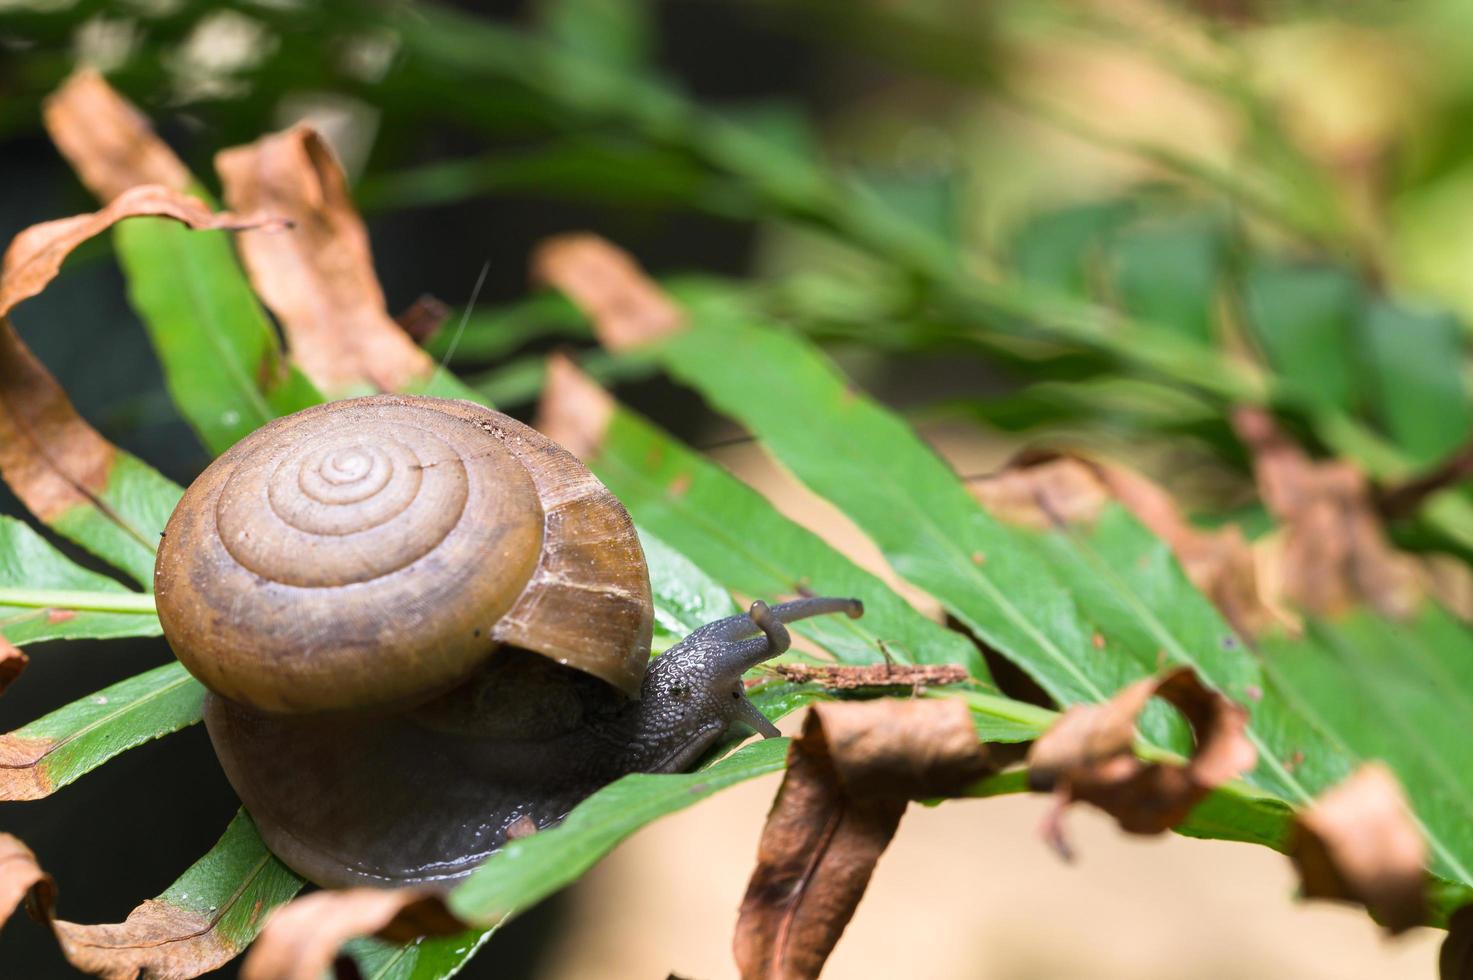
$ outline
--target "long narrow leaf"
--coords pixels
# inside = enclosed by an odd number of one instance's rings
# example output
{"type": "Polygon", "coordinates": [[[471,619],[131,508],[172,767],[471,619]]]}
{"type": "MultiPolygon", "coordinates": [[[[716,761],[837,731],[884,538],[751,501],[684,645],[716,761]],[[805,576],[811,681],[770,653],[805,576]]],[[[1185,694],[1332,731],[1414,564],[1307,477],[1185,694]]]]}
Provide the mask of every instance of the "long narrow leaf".
{"type": "Polygon", "coordinates": [[[77,700],[21,728],[0,737],[0,800],[36,799],[48,795],[127,750],[199,722],[205,690],[176,661],[145,672],[77,700]]]}
{"type": "Polygon", "coordinates": [[[0,634],[17,645],[52,639],[77,638],[103,638],[158,635],[161,631],[150,596],[132,592],[114,580],[77,566],[21,520],[0,516],[0,634]]]}

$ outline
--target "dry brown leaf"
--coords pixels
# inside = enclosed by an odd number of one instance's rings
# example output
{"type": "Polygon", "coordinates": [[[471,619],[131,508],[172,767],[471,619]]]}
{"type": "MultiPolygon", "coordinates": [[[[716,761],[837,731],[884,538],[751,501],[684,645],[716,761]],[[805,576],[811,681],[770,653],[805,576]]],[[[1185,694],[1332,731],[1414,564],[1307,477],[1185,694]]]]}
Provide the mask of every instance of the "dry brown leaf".
{"type": "Polygon", "coordinates": [[[3,694],[7,687],[18,678],[28,664],[29,658],[21,649],[0,636],[0,694],[3,694]]]}
{"type": "Polygon", "coordinates": [[[106,980],[134,980],[138,978],[182,978],[198,976],[221,967],[239,954],[238,948],[221,938],[210,918],[152,898],[137,906],[123,923],[86,925],[57,920],[49,921],[64,956],[75,968],[106,980]]]}
{"type": "Polygon", "coordinates": [[[532,263],[533,279],[557,287],[591,318],[600,343],[613,352],[649,343],[684,327],[684,313],[649,277],[627,253],[597,235],[581,233],[553,237],[542,242],[534,252],[532,263]]]}
{"type": "Polygon", "coordinates": [[[1359,769],[1296,816],[1289,854],[1299,872],[1305,897],[1352,901],[1364,905],[1389,932],[1396,934],[1423,923],[1426,917],[1426,846],[1396,777],[1381,763],[1369,763],[1359,769]]]}
{"type": "Polygon", "coordinates": [[[0,833],[0,926],[4,925],[24,900],[32,898],[48,904],[55,884],[50,877],[39,865],[32,851],[22,842],[12,835],[0,833]]]}
{"type": "Polygon", "coordinates": [[[101,75],[89,69],[77,72],[44,102],[43,115],[48,134],[90,191],[105,203],[136,186],[147,184],[162,185],[176,191],[184,191],[192,184],[191,174],[167,146],[155,134],[145,117],[108,85],[101,75]]]}
{"type": "Polygon", "coordinates": [[[326,143],[310,128],[298,127],[217,154],[216,161],[228,205],[240,211],[264,210],[294,222],[290,233],[275,235],[249,233],[237,237],[238,247],[252,283],[287,335],[292,359],[318,387],[333,395],[370,387],[385,391],[398,391],[428,380],[436,365],[388,315],[382,291],[374,270],[367,232],[349,197],[345,175],[326,143]]]}
{"type": "Polygon", "coordinates": [[[39,799],[50,795],[55,789],[41,763],[60,745],[57,741],[49,738],[25,738],[9,733],[0,735],[0,801],[15,801],[39,799]]]}
{"type": "Polygon", "coordinates": [[[953,795],[992,770],[986,747],[979,743],[966,705],[957,700],[883,700],[815,705],[789,751],[787,772],[763,832],[757,864],[744,898],[734,940],[734,954],[744,980],[793,980],[816,977],[854,912],[878,860],[891,839],[909,799],[953,795]]]}
{"type": "Polygon", "coordinates": [[[18,337],[7,317],[16,304],[41,292],[56,276],[66,256],[84,241],[128,217],[149,215],[173,218],[193,228],[237,229],[281,225],[268,218],[243,219],[229,214],[214,214],[201,202],[161,186],[147,185],[128,190],[99,211],[36,225],[17,235],[6,252],[0,271],[0,471],[20,499],[40,520],[48,522],[74,505],[89,504],[105,509],[100,497],[117,450],[78,415],[61,387],[18,337]]]}
{"type": "Polygon", "coordinates": [[[275,217],[253,216],[242,217],[225,212],[214,213],[201,201],[160,185],[142,185],[128,190],[97,211],[42,223],[29,227],[15,237],[6,251],[0,277],[0,316],[6,316],[22,301],[38,294],[55,278],[64,260],[77,246],[124,219],[137,216],[156,216],[174,219],[194,229],[258,230],[267,238],[284,233],[285,222],[275,217]]]}
{"type": "Polygon", "coordinates": [[[1264,505],[1283,527],[1275,577],[1293,604],[1313,614],[1330,615],[1364,604],[1391,617],[1404,617],[1413,612],[1422,595],[1420,567],[1412,557],[1396,551],[1387,540],[1364,476],[1351,464],[1338,460],[1314,461],[1279,429],[1270,415],[1258,408],[1239,408],[1232,416],[1233,427],[1253,458],[1255,475],[1264,505]]]}
{"type": "Polygon", "coordinates": [[[1466,905],[1456,910],[1450,917],[1448,924],[1448,934],[1442,945],[1439,955],[1439,980],[1473,980],[1473,905],[1466,905]]]}
{"type": "Polygon", "coordinates": [[[1258,581],[1253,550],[1236,526],[1207,530],[1195,528],[1183,517],[1169,494],[1146,478],[1122,467],[1068,456],[1047,455],[1023,460],[998,474],[968,481],[972,492],[988,511],[1003,521],[1042,530],[1072,524],[1093,522],[1108,502],[1115,499],[1170,547],[1193,584],[1206,595],[1239,633],[1251,639],[1272,624],[1294,625],[1291,615],[1271,604],[1258,581]]]}
{"type": "Polygon", "coordinates": [[[587,461],[597,454],[615,411],[614,399],[599,384],[579,369],[569,357],[559,352],[548,357],[545,381],[534,427],[581,459],[587,461]]]}
{"type": "Polygon", "coordinates": [[[436,893],[427,889],[379,889],[366,887],[315,892],[278,908],[272,913],[241,966],[241,980],[317,980],[330,968],[340,947],[350,939],[371,935],[402,943],[424,935],[453,935],[468,928],[452,915],[436,893]]]}
{"type": "Polygon", "coordinates": [[[872,665],[832,665],[785,663],[768,664],[765,669],[792,683],[816,683],[830,690],[853,690],[865,688],[899,687],[918,688],[964,683],[970,679],[964,667],[953,665],[876,664],[872,665]]]}
{"type": "Polygon", "coordinates": [[[424,294],[419,297],[407,308],[399,313],[395,318],[395,323],[416,342],[422,344],[437,332],[451,315],[452,310],[445,302],[430,294],[424,294]]]}
{"type": "Polygon", "coordinates": [[[1179,824],[1210,790],[1254,767],[1257,753],[1245,735],[1248,711],[1205,686],[1190,668],[1178,668],[1157,677],[1144,679],[1122,689],[1105,704],[1073,705],[1034,744],[1027,756],[1030,786],[1036,790],[1055,792],[1059,803],[1044,826],[1045,837],[1067,859],[1071,853],[1061,825],[1064,811],[1075,800],[1087,801],[1111,814],[1125,831],[1137,834],[1159,834],[1179,824]],[[1191,758],[1182,764],[1141,761],[1134,753],[1136,719],[1152,697],[1159,697],[1177,707],[1192,728],[1197,748],[1191,758]]]}
{"type": "Polygon", "coordinates": [[[189,978],[217,969],[238,954],[238,948],[218,936],[216,921],[159,900],[149,900],[136,907],[124,923],[86,925],[54,919],[55,883],[40,867],[33,854],[19,839],[0,833],[0,926],[24,898],[33,917],[51,929],[66,960],[79,970],[109,980],[157,980],[189,978]]]}

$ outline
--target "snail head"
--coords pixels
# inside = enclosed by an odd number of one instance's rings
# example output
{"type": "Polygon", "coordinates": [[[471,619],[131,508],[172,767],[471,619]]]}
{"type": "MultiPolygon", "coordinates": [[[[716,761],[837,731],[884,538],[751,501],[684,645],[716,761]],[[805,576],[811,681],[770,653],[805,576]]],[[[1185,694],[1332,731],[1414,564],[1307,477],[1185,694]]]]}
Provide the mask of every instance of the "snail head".
{"type": "Polygon", "coordinates": [[[643,683],[640,712],[655,741],[681,747],[666,765],[651,767],[670,771],[687,766],[735,722],[741,722],[767,738],[780,733],[746,695],[742,676],[747,670],[788,650],[792,640],[785,624],[813,616],[841,612],[855,619],[864,613],[860,600],[847,598],[811,597],[771,606],[759,600],[753,603],[747,614],[728,617],[701,627],[653,661],[643,683]]]}

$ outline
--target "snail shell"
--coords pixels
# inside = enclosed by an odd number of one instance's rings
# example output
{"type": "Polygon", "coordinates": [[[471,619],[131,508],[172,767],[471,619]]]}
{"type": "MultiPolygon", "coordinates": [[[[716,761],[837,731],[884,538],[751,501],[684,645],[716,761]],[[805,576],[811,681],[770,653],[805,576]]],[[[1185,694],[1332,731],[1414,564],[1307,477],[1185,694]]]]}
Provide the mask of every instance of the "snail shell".
{"type": "Polygon", "coordinates": [[[637,695],[649,652],[653,610],[643,553],[626,510],[572,455],[524,424],[471,403],[421,397],[379,395],[318,406],[264,425],[215,461],[189,488],[167,525],[154,573],[158,612],[166,636],[181,662],[214,693],[263,712],[296,713],[401,708],[425,701],[469,679],[501,644],[525,648],[608,682],[629,696],[637,695]]]}

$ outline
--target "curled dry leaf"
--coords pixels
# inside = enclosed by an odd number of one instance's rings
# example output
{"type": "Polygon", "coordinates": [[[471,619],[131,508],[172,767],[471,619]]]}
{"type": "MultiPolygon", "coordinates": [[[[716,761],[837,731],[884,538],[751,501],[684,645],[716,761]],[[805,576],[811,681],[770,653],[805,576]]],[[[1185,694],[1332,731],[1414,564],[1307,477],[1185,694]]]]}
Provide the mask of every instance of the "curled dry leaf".
{"type": "Polygon", "coordinates": [[[966,669],[959,665],[945,664],[933,665],[885,664],[863,665],[830,665],[787,663],[768,664],[765,669],[792,683],[816,683],[830,690],[850,690],[893,687],[915,688],[966,683],[969,679],[966,669]]]}
{"type": "Polygon", "coordinates": [[[213,213],[199,201],[156,184],[131,188],[96,212],[38,224],[18,234],[6,251],[0,273],[0,472],[19,498],[41,520],[50,523],[74,506],[93,506],[108,513],[102,498],[117,450],[78,415],[61,387],[18,337],[7,317],[17,304],[41,292],[58,273],[66,256],[83,242],[126,218],[145,215],[172,218],[192,228],[232,229],[281,227],[276,220],[213,213]]]}
{"type": "Polygon", "coordinates": [[[53,879],[40,867],[33,853],[18,838],[0,833],[0,926],[24,899],[33,916],[52,930],[67,961],[79,970],[109,980],[194,977],[224,965],[240,951],[220,937],[209,919],[160,900],[149,900],[136,907],[123,924],[85,925],[54,919],[56,891],[53,879]]]}
{"type": "Polygon", "coordinates": [[[54,142],[87,187],[105,203],[138,185],[155,184],[184,192],[193,181],[186,167],[153,132],[147,120],[95,71],[85,69],[73,75],[45,101],[43,109],[45,124],[54,142]]]}
{"type": "Polygon", "coordinates": [[[54,891],[54,884],[51,878],[40,866],[31,850],[17,838],[8,834],[0,834],[0,926],[4,925],[23,901],[30,897],[44,904],[49,904],[50,896],[54,891]]]}
{"type": "Polygon", "coordinates": [[[450,913],[437,894],[426,889],[393,889],[357,888],[315,892],[274,910],[241,967],[241,980],[317,980],[330,968],[340,947],[349,939],[375,934],[390,941],[405,942],[425,935],[453,935],[469,928],[450,913]]]}
{"type": "Polygon", "coordinates": [[[600,343],[613,352],[649,343],[684,327],[684,313],[647,275],[628,254],[601,237],[585,233],[558,236],[542,242],[533,254],[532,278],[557,287],[591,318],[600,343]]]}
{"type": "Polygon", "coordinates": [[[1253,457],[1255,476],[1264,505],[1283,527],[1276,575],[1286,596],[1301,608],[1313,614],[1331,615],[1365,603],[1388,617],[1405,617],[1413,611],[1423,593],[1417,561],[1395,550],[1387,540],[1364,476],[1351,464],[1338,460],[1315,461],[1277,427],[1271,416],[1258,408],[1239,408],[1232,416],[1233,427],[1253,457]]]}
{"type": "Polygon", "coordinates": [[[21,649],[0,636],[0,694],[3,694],[6,689],[24,670],[28,663],[28,657],[21,649]]]}
{"type": "Polygon", "coordinates": [[[1396,934],[1426,921],[1426,846],[1399,783],[1388,768],[1378,763],[1366,764],[1296,817],[1289,853],[1300,875],[1306,897],[1345,900],[1364,905],[1389,932],[1396,934]]]}
{"type": "Polygon", "coordinates": [[[221,153],[215,158],[228,205],[239,210],[264,210],[291,220],[292,232],[280,235],[248,234],[238,237],[238,247],[251,281],[286,333],[293,360],[314,383],[331,395],[369,387],[385,391],[400,391],[430,378],[435,364],[387,313],[384,296],[374,270],[367,232],[350,199],[343,170],[322,137],[307,127],[297,127],[221,153]]]}
{"type": "Polygon", "coordinates": [[[886,700],[815,705],[789,751],[787,772],[763,832],[756,866],[743,901],[734,941],[735,957],[744,980],[816,977],[855,910],[881,853],[890,842],[909,799],[954,795],[994,768],[963,704],[955,700],[886,700]]]}
{"type": "Polygon", "coordinates": [[[1206,530],[1194,527],[1182,515],[1169,494],[1144,477],[1122,467],[1069,456],[1045,455],[1026,459],[997,474],[968,481],[972,494],[998,519],[1039,530],[1093,522],[1110,501],[1117,501],[1170,547],[1193,584],[1210,599],[1237,632],[1253,638],[1274,623],[1292,623],[1292,616],[1273,605],[1260,587],[1252,548],[1235,526],[1206,530]]]}
{"type": "Polygon", "coordinates": [[[1254,767],[1257,753],[1245,735],[1248,711],[1205,686],[1190,668],[1181,668],[1129,685],[1104,704],[1074,705],[1036,741],[1027,756],[1031,788],[1056,793],[1059,803],[1044,826],[1045,836],[1066,859],[1071,853],[1061,825],[1063,812],[1076,799],[1092,803],[1112,815],[1126,832],[1145,835],[1161,833],[1179,824],[1212,789],[1254,767]],[[1197,745],[1193,756],[1183,763],[1145,762],[1133,754],[1137,718],[1153,696],[1173,704],[1189,722],[1197,745]]]}

